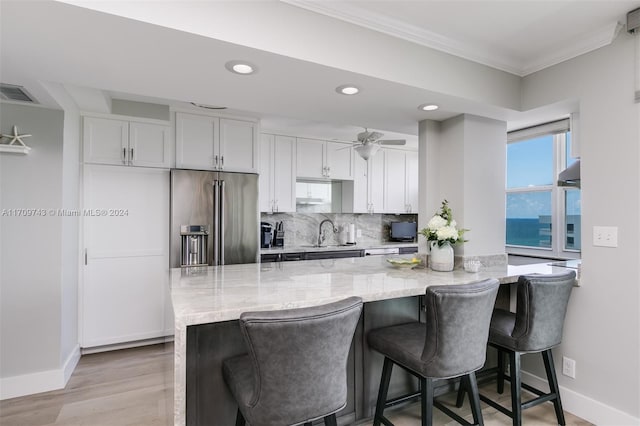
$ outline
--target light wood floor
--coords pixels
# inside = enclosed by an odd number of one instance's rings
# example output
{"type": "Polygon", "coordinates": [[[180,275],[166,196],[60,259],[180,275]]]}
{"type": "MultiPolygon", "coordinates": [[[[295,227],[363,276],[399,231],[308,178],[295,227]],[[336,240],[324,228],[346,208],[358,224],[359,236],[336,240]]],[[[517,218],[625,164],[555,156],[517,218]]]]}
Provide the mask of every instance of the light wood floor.
{"type": "MultiPolygon", "coordinates": [[[[136,425],[171,425],[173,418],[173,344],[164,344],[83,356],[65,389],[0,402],[0,426],[79,425],[95,426],[136,425]]],[[[551,425],[556,423],[553,407],[549,403],[524,411],[524,425],[551,425]]],[[[419,407],[416,403],[399,409],[387,411],[388,418],[398,426],[420,426],[419,407]]],[[[483,416],[487,426],[510,425],[510,419],[483,403],[483,416]]],[[[452,425],[457,424],[436,410],[433,425],[452,425]]],[[[587,426],[591,424],[566,412],[567,425],[587,426]]],[[[488,384],[480,390],[491,397],[496,396],[488,384]]],[[[459,413],[471,420],[468,408],[463,408],[459,413]]],[[[509,401],[508,390],[498,400],[509,401]]],[[[453,403],[455,395],[444,398],[453,403]]],[[[201,425],[206,426],[226,426],[222,425],[201,425]]]]}

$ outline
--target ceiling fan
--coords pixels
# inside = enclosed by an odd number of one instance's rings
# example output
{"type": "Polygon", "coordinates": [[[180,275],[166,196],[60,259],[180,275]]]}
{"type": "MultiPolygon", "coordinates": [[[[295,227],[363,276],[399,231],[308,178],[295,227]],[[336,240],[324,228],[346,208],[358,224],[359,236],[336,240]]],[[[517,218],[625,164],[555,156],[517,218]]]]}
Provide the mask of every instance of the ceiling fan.
{"type": "Polygon", "coordinates": [[[407,140],[381,140],[384,134],[376,131],[369,131],[365,127],[365,131],[358,134],[357,137],[357,141],[353,141],[355,151],[365,160],[367,160],[374,155],[375,155],[382,145],[405,145],[407,140]]]}

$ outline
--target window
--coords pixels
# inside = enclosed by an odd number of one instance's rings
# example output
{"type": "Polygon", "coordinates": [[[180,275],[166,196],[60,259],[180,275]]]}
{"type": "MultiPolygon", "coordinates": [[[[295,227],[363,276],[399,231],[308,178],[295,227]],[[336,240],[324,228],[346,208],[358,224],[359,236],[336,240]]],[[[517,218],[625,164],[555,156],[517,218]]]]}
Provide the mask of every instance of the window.
{"type": "Polygon", "coordinates": [[[562,187],[557,184],[557,176],[564,169],[576,161],[571,155],[571,134],[569,130],[569,119],[508,133],[507,152],[506,213],[506,251],[510,253],[565,258],[578,257],[580,253],[581,235],[581,206],[580,188],[562,187]]]}

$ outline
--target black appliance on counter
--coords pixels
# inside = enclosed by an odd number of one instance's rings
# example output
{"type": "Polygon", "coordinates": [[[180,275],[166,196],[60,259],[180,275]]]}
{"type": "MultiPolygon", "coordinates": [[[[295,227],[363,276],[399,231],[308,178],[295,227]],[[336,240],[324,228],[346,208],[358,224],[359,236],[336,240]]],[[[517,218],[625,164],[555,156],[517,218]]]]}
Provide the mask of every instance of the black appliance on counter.
{"type": "Polygon", "coordinates": [[[391,222],[390,229],[390,239],[393,241],[414,241],[417,236],[417,222],[391,222]]]}
{"type": "Polygon", "coordinates": [[[260,240],[261,248],[269,248],[272,246],[273,234],[273,225],[266,222],[261,222],[260,240]]]}
{"type": "Polygon", "coordinates": [[[284,245],[284,235],[283,222],[281,221],[276,223],[274,238],[274,244],[273,242],[274,247],[283,247],[284,245]]]}

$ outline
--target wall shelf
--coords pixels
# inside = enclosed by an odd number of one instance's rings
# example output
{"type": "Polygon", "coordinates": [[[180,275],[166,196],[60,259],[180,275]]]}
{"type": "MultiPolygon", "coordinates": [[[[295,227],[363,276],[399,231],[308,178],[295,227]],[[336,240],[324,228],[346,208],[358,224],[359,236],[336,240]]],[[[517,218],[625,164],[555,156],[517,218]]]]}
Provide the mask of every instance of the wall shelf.
{"type": "Polygon", "coordinates": [[[0,153],[8,153],[21,154],[25,155],[29,153],[31,149],[30,147],[19,145],[14,145],[0,144],[0,153]]]}

